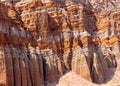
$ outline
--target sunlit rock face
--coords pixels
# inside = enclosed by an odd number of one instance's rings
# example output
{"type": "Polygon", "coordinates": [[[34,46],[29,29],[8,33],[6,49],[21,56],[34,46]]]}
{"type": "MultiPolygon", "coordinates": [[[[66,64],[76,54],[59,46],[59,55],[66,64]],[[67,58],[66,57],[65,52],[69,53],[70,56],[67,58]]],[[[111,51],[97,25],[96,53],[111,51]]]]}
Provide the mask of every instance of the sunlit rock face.
{"type": "Polygon", "coordinates": [[[46,86],[50,85],[54,86],[58,82],[59,78],[69,71],[73,71],[74,72],[81,77],[89,81],[94,83],[101,84],[109,82],[112,78],[111,73],[120,72],[120,68],[119,64],[120,56],[120,26],[119,21],[120,17],[119,4],[119,0],[114,1],[110,0],[68,0],[22,0],[20,1],[16,0],[13,4],[11,1],[5,0],[11,3],[11,4],[0,3],[0,53],[1,57],[0,62],[0,85],[4,84],[10,86],[46,86]]]}

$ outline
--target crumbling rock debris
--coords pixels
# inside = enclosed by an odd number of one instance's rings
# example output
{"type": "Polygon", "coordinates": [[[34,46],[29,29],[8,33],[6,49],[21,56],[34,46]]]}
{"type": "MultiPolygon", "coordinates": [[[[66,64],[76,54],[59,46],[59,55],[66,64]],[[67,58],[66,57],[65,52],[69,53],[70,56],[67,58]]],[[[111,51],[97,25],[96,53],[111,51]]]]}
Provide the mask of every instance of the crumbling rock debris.
{"type": "Polygon", "coordinates": [[[90,82],[101,84],[109,82],[112,78],[111,73],[111,69],[114,69],[113,74],[117,71],[119,74],[120,70],[120,64],[119,66],[120,57],[120,25],[119,21],[120,19],[119,0],[32,0],[13,0],[15,1],[7,0],[1,0],[0,3],[0,85],[4,84],[6,86],[53,86],[59,82],[59,78],[69,71],[73,71],[75,73],[79,76],[90,82]]]}

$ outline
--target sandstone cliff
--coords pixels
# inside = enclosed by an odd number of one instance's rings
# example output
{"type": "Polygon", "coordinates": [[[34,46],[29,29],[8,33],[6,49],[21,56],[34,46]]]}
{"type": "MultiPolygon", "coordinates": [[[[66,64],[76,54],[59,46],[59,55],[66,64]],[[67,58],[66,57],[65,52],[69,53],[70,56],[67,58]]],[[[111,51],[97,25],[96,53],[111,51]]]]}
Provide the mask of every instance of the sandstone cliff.
{"type": "Polygon", "coordinates": [[[119,21],[120,19],[119,0],[112,1],[112,0],[79,0],[20,0],[1,0],[0,5],[0,51],[1,55],[0,64],[0,84],[7,86],[44,86],[55,85],[52,83],[58,83],[60,77],[64,75],[67,71],[72,71],[81,77],[89,81],[94,83],[101,84],[109,82],[112,78],[112,72],[113,74],[120,71],[120,67],[119,63],[120,57],[120,26],[119,21]]]}

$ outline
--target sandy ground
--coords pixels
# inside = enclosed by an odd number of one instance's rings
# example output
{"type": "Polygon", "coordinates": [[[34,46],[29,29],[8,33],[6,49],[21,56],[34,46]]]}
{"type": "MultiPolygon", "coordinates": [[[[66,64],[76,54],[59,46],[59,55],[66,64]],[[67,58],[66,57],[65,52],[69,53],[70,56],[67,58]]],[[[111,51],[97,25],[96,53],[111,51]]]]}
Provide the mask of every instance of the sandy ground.
{"type": "Polygon", "coordinates": [[[74,74],[76,73],[70,72],[61,77],[57,86],[98,86],[94,84],[89,82],[86,80],[82,78],[78,75],[74,74]]]}
{"type": "Polygon", "coordinates": [[[110,73],[111,75],[112,76],[108,76],[105,84],[98,84],[100,85],[96,84],[95,84],[84,79],[78,75],[74,74],[76,73],[70,72],[66,73],[65,75],[60,78],[59,83],[55,86],[120,86],[120,73],[118,72],[114,72],[113,74],[112,70],[113,72],[112,68],[110,73]]]}

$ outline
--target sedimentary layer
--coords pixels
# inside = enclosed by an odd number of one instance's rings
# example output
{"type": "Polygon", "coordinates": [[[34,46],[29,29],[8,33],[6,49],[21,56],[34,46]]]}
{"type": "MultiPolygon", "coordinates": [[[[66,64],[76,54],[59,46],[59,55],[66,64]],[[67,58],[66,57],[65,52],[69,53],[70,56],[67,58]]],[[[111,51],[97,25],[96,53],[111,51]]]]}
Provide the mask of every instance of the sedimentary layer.
{"type": "Polygon", "coordinates": [[[44,86],[55,82],[57,83],[60,77],[64,75],[68,71],[72,71],[79,75],[83,78],[92,82],[100,84],[107,82],[107,78],[112,76],[108,73],[113,69],[115,69],[111,72],[120,71],[119,60],[120,54],[120,29],[119,18],[120,12],[118,3],[120,2],[117,0],[115,2],[111,1],[105,2],[107,1],[89,0],[83,0],[85,1],[79,0],[42,0],[28,1],[30,0],[12,1],[7,0],[0,2],[0,51],[1,55],[0,64],[0,79],[0,83],[10,86],[44,86]],[[97,7],[100,6],[101,8],[97,7]],[[111,9],[108,8],[111,7],[111,9]]]}

